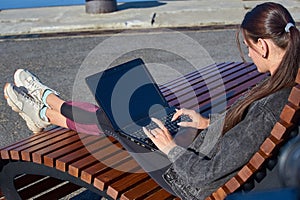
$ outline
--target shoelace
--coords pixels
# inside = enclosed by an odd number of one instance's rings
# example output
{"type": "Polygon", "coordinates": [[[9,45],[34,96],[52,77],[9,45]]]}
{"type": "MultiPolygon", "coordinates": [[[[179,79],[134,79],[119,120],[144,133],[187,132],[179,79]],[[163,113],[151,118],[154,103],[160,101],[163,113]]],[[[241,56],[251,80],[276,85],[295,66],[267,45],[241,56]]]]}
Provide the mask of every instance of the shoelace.
{"type": "Polygon", "coordinates": [[[25,100],[25,102],[31,104],[35,109],[39,110],[41,106],[40,107],[40,103],[36,101],[25,92],[22,88],[18,87],[15,86],[14,88],[18,94],[19,93],[25,100]]]}
{"type": "Polygon", "coordinates": [[[35,95],[33,96],[39,97],[40,93],[40,87],[41,89],[40,82],[38,79],[34,80],[34,78],[30,77],[29,76],[26,80],[27,84],[28,82],[28,87],[33,88],[35,88],[30,92],[31,94],[29,95],[35,95]]]}

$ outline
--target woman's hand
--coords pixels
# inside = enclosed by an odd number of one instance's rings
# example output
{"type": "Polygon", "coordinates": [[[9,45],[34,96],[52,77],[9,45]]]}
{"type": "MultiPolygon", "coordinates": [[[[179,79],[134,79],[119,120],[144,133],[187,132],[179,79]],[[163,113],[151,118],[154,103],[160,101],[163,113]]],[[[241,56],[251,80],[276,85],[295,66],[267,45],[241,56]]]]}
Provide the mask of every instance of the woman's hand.
{"type": "Polygon", "coordinates": [[[152,129],[154,130],[149,130],[144,127],[143,126],[143,130],[145,133],[153,142],[161,151],[167,155],[171,149],[177,146],[168,130],[161,121],[155,118],[152,118],[152,121],[158,125],[158,128],[152,129]]]}
{"type": "Polygon", "coordinates": [[[179,126],[186,127],[192,127],[198,129],[204,129],[208,127],[210,122],[209,119],[202,117],[200,114],[193,110],[186,109],[182,108],[184,109],[177,110],[177,112],[173,115],[172,120],[172,121],[176,120],[179,116],[184,115],[186,115],[193,121],[189,122],[183,121],[178,123],[179,126]]]}

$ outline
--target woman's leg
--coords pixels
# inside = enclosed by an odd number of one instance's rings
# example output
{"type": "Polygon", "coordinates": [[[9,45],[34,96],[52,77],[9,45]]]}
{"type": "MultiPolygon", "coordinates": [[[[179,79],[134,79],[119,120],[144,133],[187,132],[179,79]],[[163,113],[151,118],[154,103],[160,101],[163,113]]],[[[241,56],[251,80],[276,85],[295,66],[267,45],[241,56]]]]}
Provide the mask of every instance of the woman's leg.
{"type": "Polygon", "coordinates": [[[66,119],[67,121],[66,117],[65,117],[60,113],[56,111],[51,109],[47,109],[46,112],[46,116],[51,124],[65,128],[70,128],[67,126],[66,119]]]}
{"type": "Polygon", "coordinates": [[[52,93],[48,95],[46,99],[46,103],[48,104],[52,111],[53,110],[59,112],[60,112],[61,108],[61,107],[65,101],[63,100],[53,93],[52,93]]]}
{"type": "Polygon", "coordinates": [[[67,102],[63,100],[53,93],[49,93],[45,98],[48,108],[46,108],[46,116],[51,124],[57,125],[63,127],[68,128],[75,131],[88,134],[98,135],[103,132],[99,130],[97,123],[98,124],[96,113],[99,107],[89,103],[83,102],[79,102],[67,101],[67,102]]]}
{"type": "Polygon", "coordinates": [[[52,93],[48,95],[46,99],[47,103],[50,108],[43,107],[46,109],[45,114],[47,116],[45,116],[51,124],[59,126],[66,128],[68,128],[66,121],[67,120],[65,116],[64,116],[60,113],[60,109],[62,105],[65,101],[61,99],[56,95],[53,93],[52,93]]]}
{"type": "Polygon", "coordinates": [[[100,108],[92,104],[85,102],[80,102],[68,101],[63,103],[60,109],[60,113],[64,116],[66,117],[66,124],[69,128],[78,132],[94,135],[99,135],[104,133],[99,129],[97,115],[97,110],[100,108]]]}

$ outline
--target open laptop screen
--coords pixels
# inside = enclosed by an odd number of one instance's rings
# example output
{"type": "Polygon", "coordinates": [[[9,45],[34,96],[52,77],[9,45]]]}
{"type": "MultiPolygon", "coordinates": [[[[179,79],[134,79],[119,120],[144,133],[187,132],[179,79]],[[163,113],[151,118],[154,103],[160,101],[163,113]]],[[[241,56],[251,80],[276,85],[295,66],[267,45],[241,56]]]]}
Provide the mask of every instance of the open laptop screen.
{"type": "Polygon", "coordinates": [[[136,59],[117,66],[91,76],[86,79],[87,83],[91,88],[93,83],[94,85],[98,86],[91,91],[95,91],[95,98],[110,120],[115,129],[120,129],[131,123],[144,118],[148,120],[136,125],[144,126],[150,123],[149,115],[163,108],[168,107],[168,103],[162,95],[148,70],[147,69],[144,63],[141,59],[136,59]]]}

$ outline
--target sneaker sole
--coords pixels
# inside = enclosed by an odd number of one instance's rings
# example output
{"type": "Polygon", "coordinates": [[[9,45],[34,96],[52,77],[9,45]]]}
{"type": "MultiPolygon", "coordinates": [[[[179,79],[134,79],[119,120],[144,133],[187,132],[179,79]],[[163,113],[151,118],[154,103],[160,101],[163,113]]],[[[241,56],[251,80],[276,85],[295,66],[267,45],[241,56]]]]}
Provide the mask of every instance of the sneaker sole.
{"type": "Polygon", "coordinates": [[[43,128],[39,128],[35,126],[34,127],[34,122],[24,113],[20,112],[19,114],[25,121],[28,128],[35,134],[42,132],[44,130],[43,128]]]}
{"type": "Polygon", "coordinates": [[[4,96],[6,100],[8,105],[12,108],[12,110],[18,113],[19,113],[20,116],[25,120],[26,124],[31,131],[35,134],[40,132],[44,130],[41,128],[35,127],[31,127],[34,126],[34,122],[24,113],[12,102],[7,93],[7,88],[9,85],[9,83],[6,83],[4,87],[4,96]]]}
{"type": "Polygon", "coordinates": [[[11,84],[7,83],[6,83],[4,87],[4,96],[8,104],[12,109],[14,111],[19,113],[22,112],[10,99],[7,93],[7,87],[11,84]]]}

